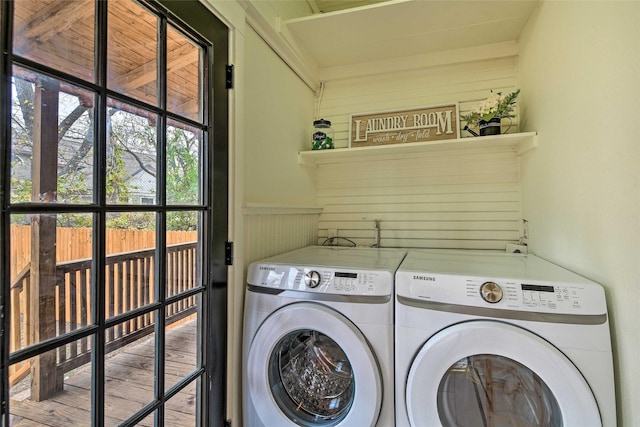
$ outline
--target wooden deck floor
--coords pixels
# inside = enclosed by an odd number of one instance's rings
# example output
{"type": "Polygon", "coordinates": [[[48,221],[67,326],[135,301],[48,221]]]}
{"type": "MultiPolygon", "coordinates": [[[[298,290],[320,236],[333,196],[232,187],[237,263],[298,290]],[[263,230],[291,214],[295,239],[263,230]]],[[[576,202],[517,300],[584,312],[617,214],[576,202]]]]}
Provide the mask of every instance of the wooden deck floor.
{"type": "MultiPolygon", "coordinates": [[[[114,352],[108,356],[105,371],[105,426],[117,426],[153,400],[154,386],[154,341],[147,337],[114,352]]],[[[91,366],[80,368],[65,375],[64,391],[53,398],[40,402],[35,402],[30,399],[28,389],[21,393],[12,393],[10,404],[11,426],[48,426],[52,427],[75,426],[91,426],[91,366]],[[28,397],[20,397],[24,393],[28,397]]],[[[166,350],[166,371],[165,380],[168,388],[193,371],[196,365],[196,322],[193,320],[167,331],[166,350]]],[[[196,384],[191,384],[167,402],[165,414],[166,426],[179,427],[195,427],[196,395],[196,384]]],[[[153,415],[140,422],[140,426],[153,426],[153,415]]]]}

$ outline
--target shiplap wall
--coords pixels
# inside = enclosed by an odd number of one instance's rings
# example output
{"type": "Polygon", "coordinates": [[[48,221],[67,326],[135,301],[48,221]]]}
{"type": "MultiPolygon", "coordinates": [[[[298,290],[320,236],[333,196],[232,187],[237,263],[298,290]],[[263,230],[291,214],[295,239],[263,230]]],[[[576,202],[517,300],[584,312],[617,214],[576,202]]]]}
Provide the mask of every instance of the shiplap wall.
{"type": "MultiPolygon", "coordinates": [[[[348,238],[360,245],[372,245],[375,241],[374,220],[380,220],[381,246],[397,247],[484,249],[504,249],[506,244],[518,241],[521,235],[521,207],[519,163],[516,153],[510,148],[477,148],[462,150],[429,152],[422,154],[369,156],[365,159],[345,162],[331,162],[319,164],[316,171],[317,202],[323,209],[318,226],[318,243],[322,242],[331,235],[348,238]]],[[[319,116],[332,121],[336,146],[347,148],[350,114],[410,108],[459,102],[461,116],[467,113],[475,104],[488,96],[491,90],[507,93],[517,89],[517,56],[442,66],[325,82],[322,97],[319,101],[319,116]]],[[[515,118],[510,134],[518,131],[518,120],[515,118]]]]}
{"type": "MultiPolygon", "coordinates": [[[[319,100],[319,116],[332,121],[335,147],[348,147],[350,114],[396,110],[426,106],[448,104],[454,102],[459,102],[461,116],[465,115],[479,102],[486,98],[492,90],[506,94],[517,88],[517,56],[489,60],[458,63],[391,73],[377,74],[361,78],[349,78],[324,82],[324,89],[319,100]]],[[[518,132],[518,117],[516,117],[509,133],[518,132]]],[[[462,138],[468,136],[465,131],[460,130],[462,138]]]]}

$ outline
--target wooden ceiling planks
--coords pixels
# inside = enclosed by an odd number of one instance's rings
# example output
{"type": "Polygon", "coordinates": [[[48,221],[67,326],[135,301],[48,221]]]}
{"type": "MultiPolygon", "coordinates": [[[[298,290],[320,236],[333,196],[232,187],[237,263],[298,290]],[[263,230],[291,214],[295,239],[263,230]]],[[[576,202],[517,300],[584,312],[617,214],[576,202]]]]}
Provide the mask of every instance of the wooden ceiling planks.
{"type": "Polygon", "coordinates": [[[28,0],[15,2],[15,16],[13,40],[13,49],[15,53],[22,55],[34,61],[39,62],[68,73],[90,80],[94,78],[93,62],[94,52],[94,3],[89,0],[80,0],[72,2],[65,1],[59,2],[48,0],[28,0]]]}
{"type": "MultiPolygon", "coordinates": [[[[91,0],[60,1],[56,0],[22,0],[15,3],[14,52],[35,61],[94,82],[95,1],[91,0]]],[[[158,23],[156,16],[134,0],[120,0],[108,2],[108,69],[109,87],[118,92],[157,105],[158,23]]],[[[168,87],[167,92],[172,98],[170,103],[175,109],[185,107],[186,111],[175,111],[193,118],[199,113],[200,97],[200,48],[176,28],[169,25],[167,53],[168,87]]]]}

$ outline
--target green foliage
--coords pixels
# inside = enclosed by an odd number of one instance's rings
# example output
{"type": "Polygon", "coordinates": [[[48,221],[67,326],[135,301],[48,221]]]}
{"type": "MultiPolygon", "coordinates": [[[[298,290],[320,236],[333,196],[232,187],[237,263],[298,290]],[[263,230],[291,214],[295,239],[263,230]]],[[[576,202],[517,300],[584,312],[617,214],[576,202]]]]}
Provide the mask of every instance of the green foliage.
{"type": "Polygon", "coordinates": [[[520,88],[505,96],[503,96],[501,92],[491,92],[490,96],[479,104],[474,107],[470,113],[461,118],[466,121],[467,126],[477,126],[480,120],[488,121],[494,118],[511,118],[515,117],[514,112],[514,107],[517,98],[520,92],[520,88]]]}
{"type": "Polygon", "coordinates": [[[11,179],[11,199],[12,203],[26,203],[31,201],[31,191],[32,189],[31,180],[23,180],[12,176],[11,179]]]}
{"type": "Polygon", "coordinates": [[[65,174],[60,174],[58,178],[58,196],[64,199],[58,201],[65,203],[72,203],[91,202],[91,192],[87,186],[87,175],[80,171],[72,171],[65,174]]]}
{"type": "Polygon", "coordinates": [[[198,213],[194,211],[187,211],[185,212],[171,212],[167,217],[167,222],[166,226],[167,230],[172,231],[193,231],[198,230],[198,213]]]}
{"type": "Polygon", "coordinates": [[[198,141],[193,134],[185,132],[183,129],[175,128],[171,128],[171,132],[168,132],[167,151],[167,169],[166,188],[167,198],[171,204],[194,204],[198,202],[199,186],[199,160],[197,156],[197,147],[198,141]]]}
{"type": "Polygon", "coordinates": [[[107,219],[107,228],[131,230],[156,230],[156,214],[152,212],[124,212],[122,213],[109,215],[107,219]]]}
{"type": "Polygon", "coordinates": [[[126,203],[129,199],[129,193],[130,189],[127,183],[131,176],[127,172],[125,168],[125,163],[123,159],[123,148],[118,144],[112,144],[112,154],[109,158],[107,166],[106,185],[106,190],[107,200],[111,203],[126,203]]]}
{"type": "Polygon", "coordinates": [[[57,215],[56,223],[57,227],[68,228],[91,228],[93,224],[92,217],[91,215],[83,214],[66,214],[62,215],[57,215]]]}

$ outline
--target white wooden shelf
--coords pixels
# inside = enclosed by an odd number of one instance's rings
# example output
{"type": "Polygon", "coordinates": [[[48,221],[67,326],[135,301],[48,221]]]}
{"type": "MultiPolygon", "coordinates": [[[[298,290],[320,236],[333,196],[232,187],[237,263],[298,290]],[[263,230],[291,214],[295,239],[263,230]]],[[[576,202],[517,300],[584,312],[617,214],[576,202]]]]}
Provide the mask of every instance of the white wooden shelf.
{"type": "Polygon", "coordinates": [[[525,132],[492,136],[473,137],[436,141],[372,146],[326,150],[304,151],[298,153],[298,163],[309,166],[316,166],[320,164],[339,163],[351,161],[365,160],[373,157],[382,158],[389,156],[440,151],[446,150],[463,152],[471,148],[511,147],[519,156],[537,147],[537,132],[525,132]]]}

